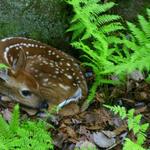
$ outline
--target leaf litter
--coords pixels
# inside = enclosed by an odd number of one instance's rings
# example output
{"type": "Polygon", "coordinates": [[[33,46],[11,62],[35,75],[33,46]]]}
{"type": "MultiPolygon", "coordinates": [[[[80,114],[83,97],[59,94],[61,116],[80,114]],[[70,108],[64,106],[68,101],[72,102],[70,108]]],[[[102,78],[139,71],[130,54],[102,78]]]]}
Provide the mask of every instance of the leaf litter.
{"type": "MultiPolygon", "coordinates": [[[[114,105],[120,105],[130,109],[130,108],[134,108],[136,113],[137,114],[141,113],[143,116],[143,122],[150,122],[150,84],[143,81],[144,76],[140,72],[135,72],[129,76],[127,81],[125,85],[121,87],[106,86],[102,87],[97,91],[96,96],[94,101],[85,112],[79,112],[79,108],[78,105],[72,104],[66,109],[61,110],[61,116],[56,116],[58,117],[54,119],[50,118],[46,120],[55,127],[50,130],[54,141],[55,149],[58,150],[74,150],[87,149],[89,148],[93,150],[107,150],[109,149],[118,150],[122,149],[123,140],[127,137],[134,139],[134,135],[127,130],[126,120],[121,120],[117,115],[113,115],[110,111],[104,108],[102,104],[106,102],[111,103],[114,105]]],[[[11,117],[11,113],[14,105],[15,104],[8,102],[7,97],[5,102],[0,101],[0,112],[7,121],[9,121],[11,117]]],[[[31,117],[29,118],[35,119],[40,116],[29,116],[22,111],[21,110],[22,119],[31,117]]],[[[145,145],[149,146],[150,142],[150,128],[147,133],[148,136],[145,145]]]]}

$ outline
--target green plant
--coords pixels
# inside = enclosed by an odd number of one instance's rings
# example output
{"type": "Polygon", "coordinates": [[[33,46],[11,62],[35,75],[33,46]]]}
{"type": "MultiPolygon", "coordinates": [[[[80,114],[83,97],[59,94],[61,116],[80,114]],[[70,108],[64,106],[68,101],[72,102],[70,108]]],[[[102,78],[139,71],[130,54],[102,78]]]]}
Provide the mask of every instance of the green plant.
{"type": "Polygon", "coordinates": [[[108,15],[108,10],[116,4],[112,2],[103,3],[98,0],[66,0],[66,2],[73,6],[73,11],[74,9],[75,14],[71,22],[71,27],[67,31],[73,32],[72,41],[72,46],[84,52],[84,63],[82,64],[92,68],[95,76],[95,80],[92,87],[91,86],[90,92],[88,98],[88,102],[91,102],[94,96],[98,86],[102,84],[116,84],[121,83],[122,79],[124,78],[126,74],[130,73],[136,70],[145,71],[143,70],[150,71],[150,62],[149,64],[150,56],[150,10],[147,8],[148,20],[147,20],[142,16],[138,15],[138,19],[141,27],[136,27],[133,23],[127,22],[128,27],[131,32],[130,34],[124,35],[119,31],[125,29],[119,21],[120,16],[116,15],[108,15]],[[110,77],[112,75],[118,75],[118,80],[111,80],[110,77]]]}
{"type": "Polygon", "coordinates": [[[124,28],[118,20],[122,18],[121,17],[117,15],[111,15],[106,12],[116,4],[112,2],[109,2],[104,4],[99,0],[66,0],[66,2],[73,6],[73,7],[75,14],[72,20],[71,21],[71,27],[66,31],[72,31],[73,33],[72,40],[73,40],[72,44],[75,48],[80,49],[85,53],[83,56],[86,60],[87,61],[82,64],[92,68],[94,72],[95,76],[95,81],[90,91],[90,93],[88,99],[89,103],[93,98],[96,90],[99,85],[105,83],[109,84],[107,83],[113,84],[118,83],[118,81],[110,80],[107,78],[110,70],[121,60],[121,58],[117,60],[112,60],[112,56],[114,55],[114,51],[116,51],[116,47],[112,45],[114,44],[112,43],[117,43],[116,44],[121,42],[120,38],[114,35],[118,31],[124,29],[124,28]]]}
{"type": "Polygon", "coordinates": [[[129,131],[131,131],[131,129],[136,137],[136,141],[134,143],[131,139],[127,138],[125,140],[124,147],[123,145],[123,150],[146,150],[141,146],[143,145],[145,140],[146,140],[146,130],[148,129],[149,125],[149,123],[146,123],[142,124],[141,121],[142,116],[143,115],[139,114],[135,116],[134,115],[135,110],[133,109],[128,110],[130,111],[126,111],[125,107],[116,106],[112,106],[104,105],[107,109],[108,108],[116,114],[120,114],[118,115],[123,119],[127,118],[127,123],[129,131]]]}
{"type": "Polygon", "coordinates": [[[0,149],[3,150],[27,150],[25,149],[34,150],[32,149],[41,150],[48,150],[46,149],[52,150],[53,148],[52,140],[49,133],[46,130],[46,125],[44,121],[34,121],[36,122],[30,121],[26,121],[20,122],[19,117],[19,107],[20,106],[16,105],[13,112],[12,117],[10,122],[8,124],[0,115],[0,149]]]}
{"type": "Polygon", "coordinates": [[[123,72],[127,72],[129,73],[137,69],[137,70],[144,71],[149,71],[150,69],[150,62],[149,64],[150,58],[150,9],[147,9],[147,11],[148,19],[147,19],[140,15],[138,15],[138,21],[140,26],[138,28],[135,24],[128,22],[127,23],[129,30],[131,33],[127,39],[124,35],[122,40],[124,47],[124,51],[126,55],[124,57],[125,61],[117,66],[116,67],[116,73],[119,74],[123,72]]]}
{"type": "Polygon", "coordinates": [[[1,71],[3,69],[5,69],[9,67],[4,64],[0,63],[0,67],[1,71]]]}

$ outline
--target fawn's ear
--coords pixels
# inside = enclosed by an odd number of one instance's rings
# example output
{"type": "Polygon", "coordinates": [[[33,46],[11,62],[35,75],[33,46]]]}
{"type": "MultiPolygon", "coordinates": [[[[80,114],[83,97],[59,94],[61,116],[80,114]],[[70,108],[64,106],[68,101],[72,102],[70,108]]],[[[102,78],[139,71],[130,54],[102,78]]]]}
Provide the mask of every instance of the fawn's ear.
{"type": "Polygon", "coordinates": [[[25,68],[26,64],[26,57],[25,53],[23,49],[20,49],[18,57],[13,60],[12,66],[12,70],[11,70],[13,74],[17,74],[19,70],[21,70],[25,68]]]}

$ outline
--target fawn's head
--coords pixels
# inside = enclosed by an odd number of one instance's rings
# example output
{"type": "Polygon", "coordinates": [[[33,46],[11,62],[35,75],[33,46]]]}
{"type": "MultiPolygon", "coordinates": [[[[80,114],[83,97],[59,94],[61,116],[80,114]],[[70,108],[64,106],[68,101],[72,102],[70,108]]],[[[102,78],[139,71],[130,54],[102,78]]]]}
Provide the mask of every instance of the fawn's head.
{"type": "Polygon", "coordinates": [[[39,83],[36,80],[32,75],[25,71],[26,59],[26,57],[23,50],[20,50],[18,60],[17,58],[11,63],[14,64],[10,67],[6,69],[1,70],[0,74],[1,84],[2,87],[0,88],[2,93],[7,95],[8,96],[13,100],[17,101],[18,102],[24,106],[31,108],[39,109],[46,108],[48,107],[46,102],[43,98],[40,93],[39,87],[39,83]],[[3,89],[5,90],[2,90],[3,89]]]}

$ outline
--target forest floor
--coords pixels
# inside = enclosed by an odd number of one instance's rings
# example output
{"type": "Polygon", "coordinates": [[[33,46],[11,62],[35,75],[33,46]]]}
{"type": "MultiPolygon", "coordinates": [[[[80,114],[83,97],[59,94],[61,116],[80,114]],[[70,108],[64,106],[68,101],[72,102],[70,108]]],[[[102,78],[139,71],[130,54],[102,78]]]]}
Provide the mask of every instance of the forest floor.
{"type": "MultiPolygon", "coordinates": [[[[87,146],[92,148],[88,150],[97,150],[101,149],[108,150],[112,149],[115,150],[121,150],[124,139],[127,137],[134,141],[135,141],[135,137],[133,133],[128,130],[127,125],[127,120],[121,120],[119,116],[114,114],[109,110],[105,108],[102,104],[107,101],[108,104],[124,106],[128,109],[135,108],[135,115],[139,114],[143,115],[142,119],[142,123],[146,122],[150,124],[150,85],[144,81],[136,81],[130,80],[127,85],[120,87],[114,87],[104,86],[103,89],[105,90],[99,90],[96,95],[94,102],[89,107],[86,111],[73,116],[67,117],[62,118],[57,125],[57,127],[52,132],[55,144],[57,150],[73,150],[74,147],[79,148],[83,148],[88,149],[87,146]]],[[[147,133],[147,139],[145,143],[145,147],[150,147],[150,127],[147,133]]]]}
{"type": "MultiPolygon", "coordinates": [[[[102,87],[97,91],[96,96],[93,103],[89,107],[86,111],[77,114],[72,116],[67,112],[68,116],[60,117],[55,121],[48,121],[55,127],[50,130],[53,140],[54,140],[55,150],[72,150],[81,148],[87,150],[87,147],[92,147],[89,150],[121,150],[124,139],[127,137],[134,141],[135,137],[133,133],[128,130],[127,125],[127,120],[121,120],[119,116],[114,114],[108,109],[104,108],[103,104],[105,103],[113,105],[118,105],[126,107],[128,109],[134,108],[136,114],[143,114],[142,120],[142,124],[144,122],[150,123],[150,85],[143,80],[137,79],[128,79],[125,85],[119,87],[106,85],[102,87]]],[[[9,112],[12,111],[11,103],[7,108],[1,107],[1,112],[7,121],[10,116],[9,112]]],[[[147,132],[147,139],[144,146],[149,148],[150,144],[150,128],[147,132]]],[[[90,79],[88,82],[91,83],[90,79]]],[[[36,118],[35,116],[32,118],[36,118]]],[[[74,108],[77,109],[79,108],[74,108]]]]}

